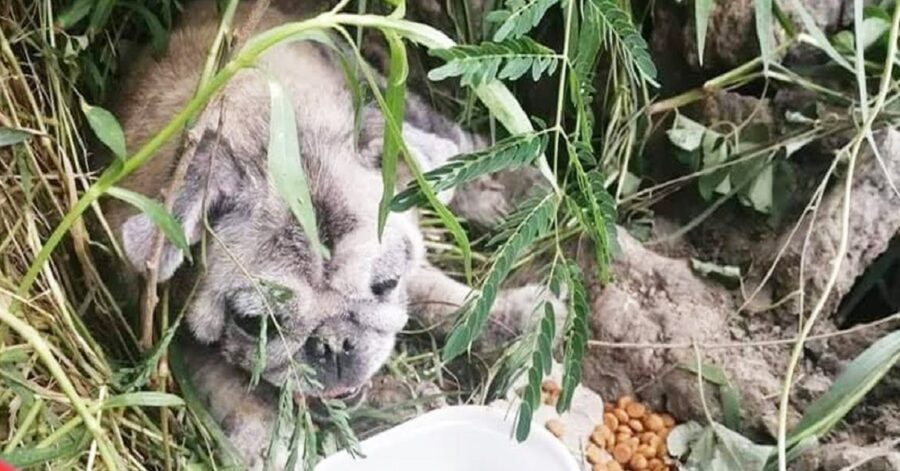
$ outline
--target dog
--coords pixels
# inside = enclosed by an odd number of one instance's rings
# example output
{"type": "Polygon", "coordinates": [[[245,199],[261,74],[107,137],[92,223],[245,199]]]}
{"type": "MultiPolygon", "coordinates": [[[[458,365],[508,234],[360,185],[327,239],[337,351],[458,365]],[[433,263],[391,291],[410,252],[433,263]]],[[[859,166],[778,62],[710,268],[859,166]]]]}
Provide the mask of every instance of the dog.
{"type": "MultiPolygon", "coordinates": [[[[171,143],[123,182],[124,187],[160,200],[188,147],[193,155],[174,197],[173,213],[195,251],[208,230],[204,270],[191,269],[183,252],[166,241],[158,265],[159,282],[190,280],[197,285],[184,299],[188,334],[185,357],[194,385],[250,469],[262,469],[271,440],[276,440],[276,464],[284,467],[288,437],[272,437],[279,389],[287,387],[305,396],[336,398],[358,391],[379,369],[393,350],[395,339],[411,315],[445,333],[452,327],[454,314],[473,290],[428,264],[415,210],[389,214],[380,238],[377,229],[378,204],[382,196],[381,159],[385,125],[379,109],[371,104],[358,111],[334,49],[314,41],[293,41],[276,45],[259,59],[257,67],[240,70],[195,120],[188,134],[195,137],[190,147],[171,143]],[[269,80],[281,82],[296,116],[300,153],[317,219],[318,237],[331,254],[328,258],[315,249],[272,183],[266,166],[270,107],[269,80]],[[264,316],[269,320],[259,386],[249,389],[264,316]],[[311,369],[311,382],[295,374],[298,364],[311,369]]],[[[219,22],[214,0],[197,0],[186,4],[181,24],[172,31],[167,52],[159,57],[143,53],[131,67],[113,111],[121,122],[130,150],[143,145],[192,98],[219,22]]],[[[406,146],[424,171],[439,167],[457,155],[484,148],[485,140],[464,130],[409,93],[402,133],[406,146]]],[[[491,325],[482,336],[483,345],[499,345],[524,332],[534,321],[536,308],[549,297],[540,285],[501,290],[491,311],[491,325]]],[[[457,215],[485,228],[500,222],[513,205],[499,178],[483,178],[440,196],[457,215]]],[[[107,215],[129,263],[138,274],[148,267],[157,228],[147,215],[115,205],[107,215]]],[[[314,14],[313,7],[301,13],[273,5],[258,19],[257,32],[314,14]]],[[[241,2],[233,24],[245,24],[255,4],[241,2]]],[[[398,188],[411,180],[405,170],[398,177],[398,188]]]]}

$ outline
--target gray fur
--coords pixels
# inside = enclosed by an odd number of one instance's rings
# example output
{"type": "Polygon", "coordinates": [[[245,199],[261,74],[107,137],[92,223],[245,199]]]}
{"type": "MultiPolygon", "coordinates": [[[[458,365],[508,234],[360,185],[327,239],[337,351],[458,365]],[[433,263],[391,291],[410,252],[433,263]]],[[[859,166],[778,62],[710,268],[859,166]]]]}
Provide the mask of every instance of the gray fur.
{"type": "MultiPolygon", "coordinates": [[[[359,139],[354,139],[354,110],[344,77],[326,48],[296,41],[278,46],[264,55],[258,67],[280,80],[295,106],[300,142],[322,239],[330,247],[330,260],[312,251],[294,217],[272,188],[265,172],[269,101],[266,77],[258,70],[240,71],[197,120],[191,132],[198,139],[195,155],[175,200],[174,211],[192,245],[204,235],[204,218],[212,228],[206,251],[206,269],[188,305],[187,322],[194,339],[188,358],[196,386],[252,468],[260,468],[275,411],[275,390],[289,381],[307,395],[336,396],[363,386],[388,358],[396,335],[407,322],[408,311],[445,332],[451,326],[450,316],[472,291],[429,266],[414,212],[390,215],[380,242],[376,232],[377,207],[383,190],[379,171],[383,124],[376,109],[365,110],[359,139]],[[252,329],[271,311],[280,331],[267,342],[263,383],[248,393],[247,383],[258,345],[252,329]],[[290,369],[295,362],[312,366],[321,388],[299,382],[290,369]]],[[[173,31],[168,54],[158,61],[146,56],[134,67],[116,111],[124,127],[129,148],[138,148],[189,99],[217,23],[212,0],[201,0],[187,5],[184,18],[191,22],[173,31]]],[[[410,96],[403,135],[408,146],[424,171],[438,166],[456,154],[477,149],[484,143],[410,96]]],[[[493,225],[510,208],[501,185],[488,177],[464,188],[457,199],[450,190],[441,195],[462,216],[484,225],[493,225]]],[[[501,292],[494,315],[501,327],[488,329],[489,346],[519,335],[532,320],[534,308],[547,296],[538,286],[501,292]]],[[[115,206],[109,213],[130,262],[138,272],[145,271],[155,228],[146,216],[115,206]]],[[[127,187],[157,198],[172,174],[178,152],[172,144],[130,178],[127,187]]],[[[159,269],[160,281],[170,279],[184,262],[181,252],[166,244],[159,269]]],[[[263,30],[290,19],[272,8],[258,26],[263,30]]],[[[235,24],[253,7],[242,3],[235,24]]],[[[403,173],[399,185],[409,180],[403,173]]],[[[270,334],[277,328],[269,321],[270,334]]]]}

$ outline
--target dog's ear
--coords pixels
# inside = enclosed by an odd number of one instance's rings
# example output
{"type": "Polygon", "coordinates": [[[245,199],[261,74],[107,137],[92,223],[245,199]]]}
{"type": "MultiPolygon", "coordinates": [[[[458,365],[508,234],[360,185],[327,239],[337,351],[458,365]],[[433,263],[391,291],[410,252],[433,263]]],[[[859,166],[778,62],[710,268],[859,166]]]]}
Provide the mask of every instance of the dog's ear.
{"type": "MultiPolygon", "coordinates": [[[[246,169],[242,169],[240,161],[231,154],[233,148],[222,134],[210,129],[202,133],[195,147],[188,145],[185,152],[193,152],[193,156],[181,155],[191,159],[183,180],[176,193],[172,213],[182,226],[188,245],[193,245],[199,241],[203,233],[204,219],[208,215],[222,215],[235,205],[236,200],[241,194],[242,183],[246,178],[246,169]]],[[[151,260],[154,242],[158,229],[152,220],[143,213],[138,213],[125,220],[120,229],[120,237],[123,249],[129,261],[138,272],[146,271],[151,260]]],[[[163,244],[158,269],[158,279],[160,283],[168,280],[183,263],[185,254],[166,239],[163,244]]],[[[174,172],[173,168],[166,168],[167,172],[174,172]]],[[[162,180],[169,182],[171,177],[162,180]]]]}

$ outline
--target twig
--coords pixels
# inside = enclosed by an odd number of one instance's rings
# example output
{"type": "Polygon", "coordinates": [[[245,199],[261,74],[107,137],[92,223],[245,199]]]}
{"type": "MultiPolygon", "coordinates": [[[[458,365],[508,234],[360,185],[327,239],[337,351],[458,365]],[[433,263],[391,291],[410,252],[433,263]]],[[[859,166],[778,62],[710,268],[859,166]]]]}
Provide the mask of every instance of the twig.
{"type": "MultiPolygon", "coordinates": [[[[139,346],[144,352],[152,348],[153,342],[154,311],[159,300],[157,293],[158,275],[160,261],[165,241],[165,237],[161,230],[155,229],[150,254],[146,263],[145,282],[145,295],[142,301],[140,314],[141,324],[141,336],[139,346]]],[[[188,132],[186,145],[168,186],[163,190],[164,206],[167,212],[171,213],[178,193],[202,136],[196,135],[195,131],[188,132]]]]}
{"type": "MultiPolygon", "coordinates": [[[[594,340],[587,340],[590,347],[620,349],[691,349],[695,342],[656,343],[650,342],[614,342],[594,340]]],[[[727,349],[750,348],[795,344],[800,338],[799,336],[790,338],[741,342],[707,343],[697,342],[696,345],[703,349],[727,349]]],[[[818,341],[851,334],[891,322],[900,321],[900,312],[874,322],[859,325],[843,330],[823,334],[807,336],[806,341],[818,341]]]]}
{"type": "Polygon", "coordinates": [[[892,75],[898,47],[897,43],[900,36],[900,9],[894,10],[888,43],[887,55],[877,98],[871,114],[865,121],[861,131],[850,144],[850,150],[846,181],[844,189],[841,219],[841,234],[829,277],[821,294],[802,329],[797,342],[794,347],[789,360],[780,401],[778,417],[778,471],[787,471],[787,419],[792,379],[803,352],[805,342],[811,331],[818,317],[822,312],[838,278],[843,261],[847,253],[849,234],[851,201],[854,172],[861,146],[872,126],[875,118],[883,107],[892,82],[892,75]]]}

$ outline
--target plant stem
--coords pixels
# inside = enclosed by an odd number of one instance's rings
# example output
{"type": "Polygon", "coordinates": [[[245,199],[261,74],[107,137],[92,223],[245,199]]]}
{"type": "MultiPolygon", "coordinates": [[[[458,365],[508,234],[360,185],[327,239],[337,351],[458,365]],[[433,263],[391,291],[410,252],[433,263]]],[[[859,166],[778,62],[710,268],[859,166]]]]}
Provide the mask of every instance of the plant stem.
{"type": "Polygon", "coordinates": [[[0,309],[0,322],[6,324],[19,336],[29,343],[45,365],[51,375],[63,391],[96,441],[98,450],[106,468],[110,470],[121,469],[118,465],[121,461],[115,452],[106,436],[105,432],[78,393],[52,352],[49,345],[45,342],[40,333],[21,319],[12,314],[12,310],[0,309]]]}
{"type": "MultiPolygon", "coordinates": [[[[96,183],[87,189],[50,235],[19,284],[17,295],[21,297],[26,296],[44,265],[67,232],[78,220],[83,212],[105,193],[108,189],[143,165],[168,141],[181,130],[232,77],[241,70],[254,64],[259,56],[281,41],[301,39],[305,33],[347,25],[393,30],[410,40],[430,48],[449,48],[455,46],[455,42],[444,34],[429,26],[401,19],[369,15],[324,13],[312,19],[286,24],[266,31],[251,39],[241,51],[204,85],[188,103],[167,125],[132,156],[119,165],[111,167],[104,171],[96,183]]],[[[498,120],[513,134],[533,131],[532,126],[527,116],[509,90],[498,80],[477,87],[476,93],[498,120]]],[[[560,191],[550,170],[545,163],[540,169],[556,191],[560,191]]],[[[21,304],[15,299],[9,312],[16,312],[21,304]]]]}
{"type": "Polygon", "coordinates": [[[787,417],[791,388],[796,369],[803,351],[805,343],[818,317],[821,313],[837,280],[848,247],[851,201],[854,171],[862,143],[866,140],[874,122],[885,102],[887,94],[891,87],[892,76],[897,49],[897,42],[900,35],[900,8],[896,8],[893,15],[884,70],[882,74],[879,92],[874,106],[860,131],[849,145],[851,146],[844,190],[841,218],[841,235],[830,275],[822,292],[803,327],[798,340],[795,344],[788,365],[780,400],[778,419],[778,467],[780,471],[787,471],[787,417]]]}

